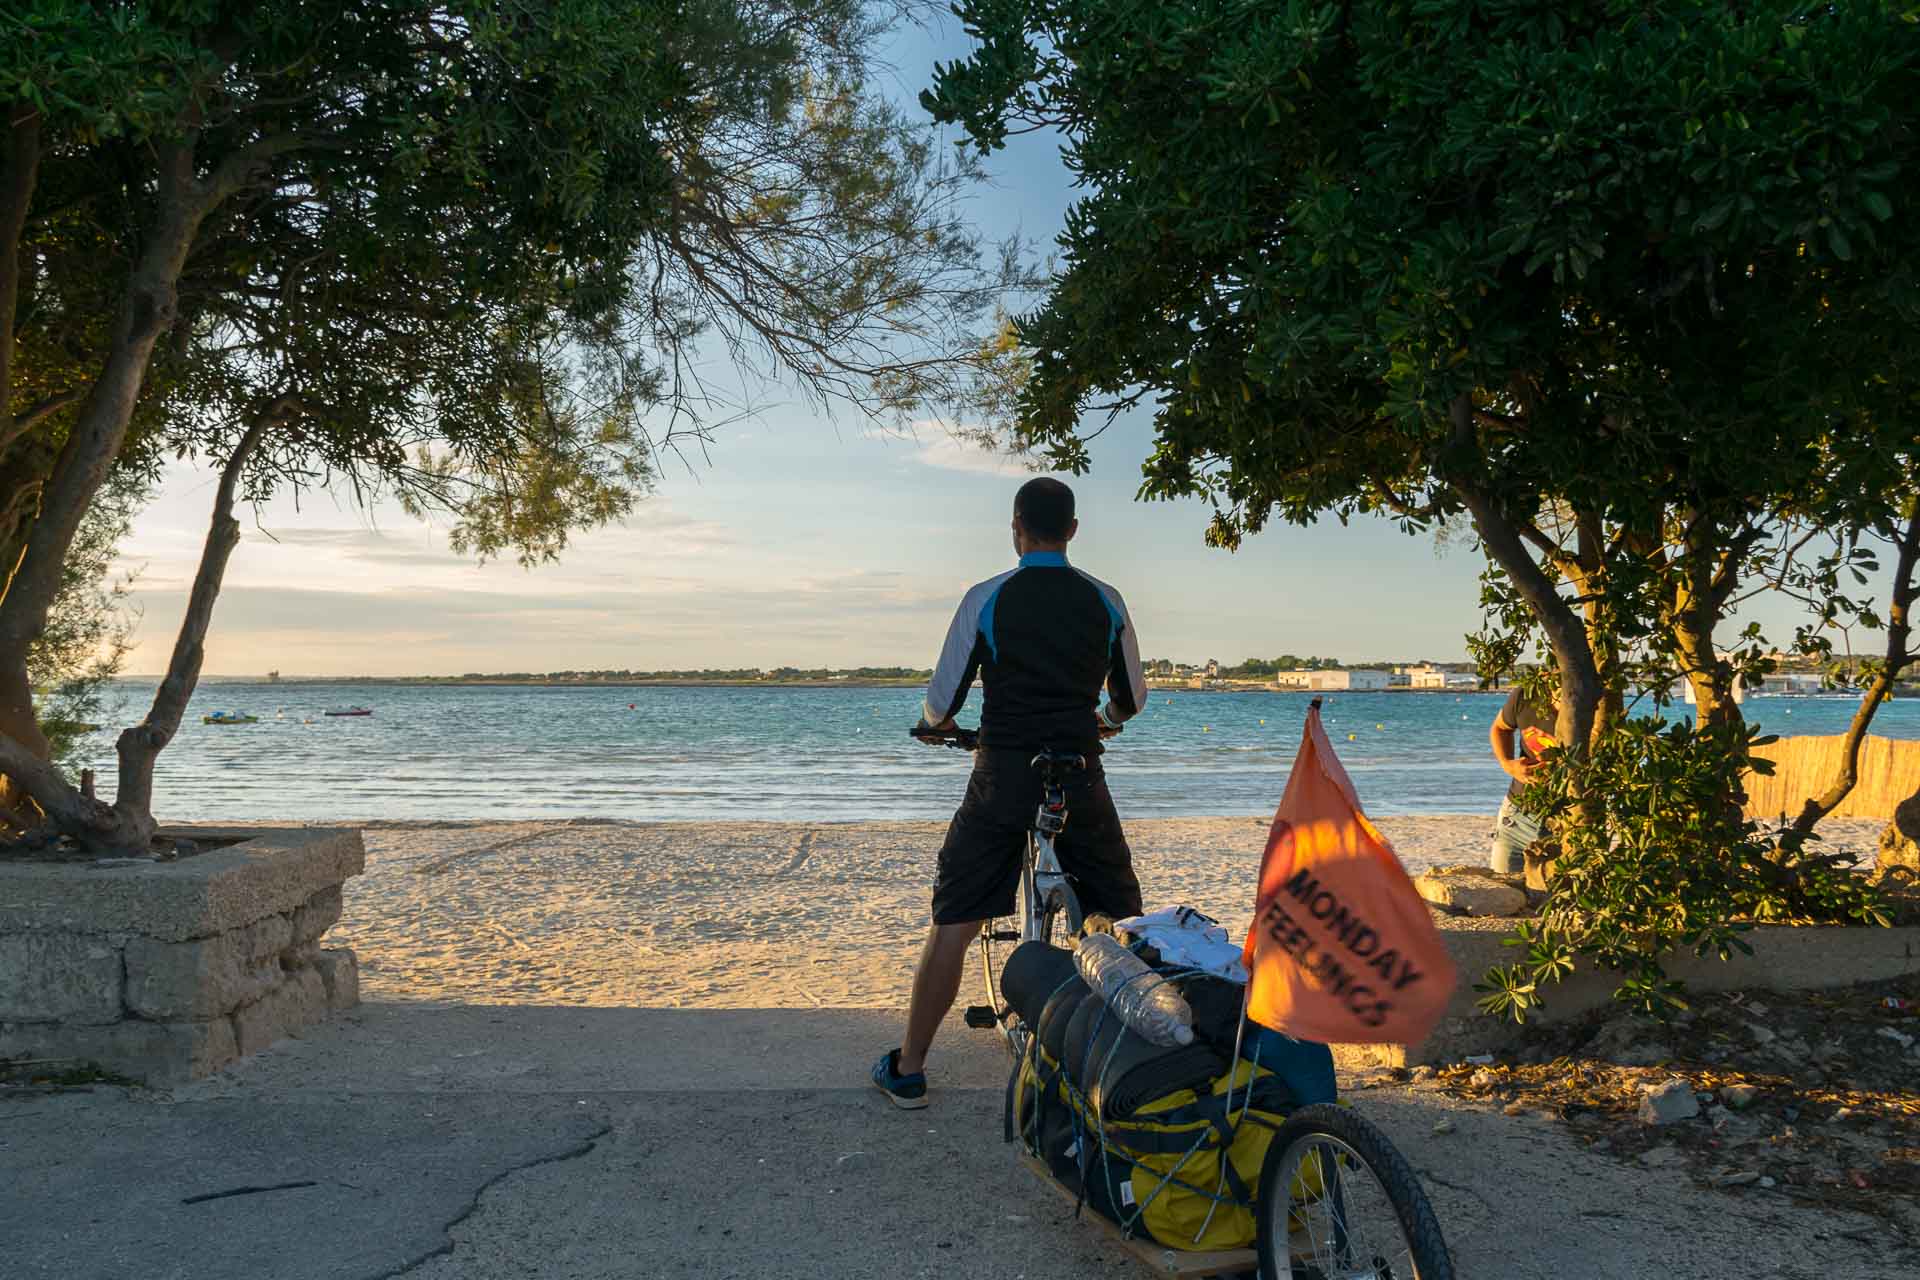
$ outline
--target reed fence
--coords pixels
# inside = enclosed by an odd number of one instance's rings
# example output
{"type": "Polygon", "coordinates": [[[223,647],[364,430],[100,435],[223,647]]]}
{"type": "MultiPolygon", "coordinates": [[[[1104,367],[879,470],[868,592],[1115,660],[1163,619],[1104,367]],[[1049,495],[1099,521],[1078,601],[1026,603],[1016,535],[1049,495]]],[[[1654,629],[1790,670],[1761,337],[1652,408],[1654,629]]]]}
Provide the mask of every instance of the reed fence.
{"type": "MultiPolygon", "coordinates": [[[[1748,775],[1746,811],[1758,820],[1797,816],[1806,800],[1824,791],[1838,773],[1845,735],[1786,737],[1754,753],[1775,762],[1775,770],[1771,776],[1748,775]]],[[[1856,786],[1830,817],[1890,819],[1899,802],[1920,793],[1920,740],[1894,739],[1870,735],[1861,743],[1856,786]]]]}

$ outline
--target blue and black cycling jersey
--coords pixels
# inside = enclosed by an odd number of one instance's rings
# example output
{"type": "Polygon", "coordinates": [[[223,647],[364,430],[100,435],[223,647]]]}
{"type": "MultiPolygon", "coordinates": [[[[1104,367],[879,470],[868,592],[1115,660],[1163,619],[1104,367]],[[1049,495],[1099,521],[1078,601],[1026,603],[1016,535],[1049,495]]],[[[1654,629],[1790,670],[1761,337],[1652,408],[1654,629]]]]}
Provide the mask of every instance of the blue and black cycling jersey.
{"type": "Polygon", "coordinates": [[[923,713],[928,724],[939,724],[961,710],[977,673],[985,690],[980,739],[983,748],[1097,752],[1100,723],[1116,726],[1139,712],[1147,697],[1133,625],[1118,591],[1071,566],[1061,552],[1028,552],[1015,569],[978,584],[966,593],[951,625],[927,693],[923,713]],[[1103,686],[1109,696],[1106,707],[1099,706],[1103,686]]]}

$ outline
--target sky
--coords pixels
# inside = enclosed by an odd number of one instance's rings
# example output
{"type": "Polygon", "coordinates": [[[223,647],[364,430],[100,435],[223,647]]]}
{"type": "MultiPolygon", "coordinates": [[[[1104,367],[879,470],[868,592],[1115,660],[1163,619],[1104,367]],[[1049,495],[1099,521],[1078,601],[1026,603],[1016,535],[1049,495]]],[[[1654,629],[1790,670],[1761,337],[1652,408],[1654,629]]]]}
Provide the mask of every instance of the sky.
{"type": "MultiPolygon", "coordinates": [[[[210,675],[443,675],[476,672],[932,665],[954,607],[967,587],[1012,565],[1008,517],[1023,468],[955,442],[933,423],[899,435],[875,430],[850,411],[835,416],[762,391],[771,406],[755,420],[724,427],[704,456],[665,459],[657,487],[622,525],[577,535],[559,563],[526,570],[511,562],[479,566],[448,549],[445,527],[417,522],[392,507],[366,511],[325,493],[279,498],[247,514],[216,613],[204,669],[210,675]]],[[[1126,596],[1144,654],[1194,662],[1296,653],[1344,658],[1462,659],[1465,633],[1477,627],[1478,554],[1465,542],[1444,551],[1381,520],[1270,528],[1233,553],[1205,547],[1206,504],[1135,501],[1141,464],[1152,448],[1151,422],[1144,413],[1119,422],[1095,442],[1092,474],[1073,478],[1082,526],[1070,558],[1126,596]]],[[[140,619],[126,672],[163,670],[205,535],[215,481],[209,471],[175,465],[122,549],[140,619]]],[[[1053,140],[1031,135],[988,160],[994,180],[972,203],[975,219],[990,238],[1016,233],[1048,247],[1074,194],[1053,140]]],[[[888,92],[911,106],[935,59],[962,57],[968,42],[950,17],[943,27],[906,33],[895,45],[888,92]]]]}

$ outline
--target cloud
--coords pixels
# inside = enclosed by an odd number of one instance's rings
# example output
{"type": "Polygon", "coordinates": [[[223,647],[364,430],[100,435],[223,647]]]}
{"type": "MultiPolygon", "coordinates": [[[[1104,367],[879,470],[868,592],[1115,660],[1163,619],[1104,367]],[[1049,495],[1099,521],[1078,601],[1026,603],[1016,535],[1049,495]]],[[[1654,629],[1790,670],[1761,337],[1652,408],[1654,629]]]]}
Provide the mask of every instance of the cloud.
{"type": "MultiPolygon", "coordinates": [[[[275,668],[313,674],[404,674],[597,667],[647,669],[745,665],[891,663],[936,645],[953,603],[947,595],[920,588],[908,574],[880,571],[851,571],[789,580],[776,586],[738,586],[714,591],[695,579],[642,578],[616,589],[503,591],[425,587],[361,591],[260,585],[223,591],[210,637],[207,671],[236,675],[275,668]]],[[[171,589],[142,594],[146,614],[128,670],[142,672],[161,669],[186,593],[171,589]]]]}
{"type": "Polygon", "coordinates": [[[334,553],[347,559],[386,564],[446,566],[464,560],[445,547],[403,540],[375,529],[311,528],[282,528],[256,531],[250,535],[253,545],[275,545],[295,549],[315,549],[334,553]]]}
{"type": "Polygon", "coordinates": [[[945,425],[937,421],[922,421],[912,424],[912,437],[916,447],[911,457],[913,462],[935,469],[1008,478],[1029,477],[1037,472],[1024,458],[993,451],[954,436],[945,425]]]}

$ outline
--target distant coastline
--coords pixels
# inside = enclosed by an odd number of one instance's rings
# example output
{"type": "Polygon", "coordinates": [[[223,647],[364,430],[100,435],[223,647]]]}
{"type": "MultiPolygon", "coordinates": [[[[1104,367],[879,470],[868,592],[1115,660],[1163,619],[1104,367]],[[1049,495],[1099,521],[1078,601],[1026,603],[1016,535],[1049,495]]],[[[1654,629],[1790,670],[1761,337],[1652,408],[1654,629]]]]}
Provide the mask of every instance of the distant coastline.
{"type": "MultiPolygon", "coordinates": [[[[558,678],[503,676],[286,676],[276,679],[255,675],[202,675],[202,685],[273,687],[277,688],[368,686],[382,687],[487,688],[919,688],[928,682],[931,672],[897,676],[823,675],[706,678],[687,675],[558,678]]],[[[1262,680],[1214,678],[1199,686],[1186,679],[1148,678],[1148,689],[1157,694],[1270,693],[1333,697],[1367,694],[1425,695],[1506,693],[1510,687],[1414,687],[1399,685],[1380,688],[1318,690],[1275,686],[1262,680]]],[[[1753,693],[1750,697],[1791,699],[1810,697],[1858,699],[1858,692],[1835,688],[1814,693],[1753,693]]],[[[116,683],[155,684],[162,678],[157,675],[127,675],[116,678],[116,683]]],[[[1896,697],[1920,696],[1920,683],[1904,682],[1896,687],[1896,697]]]]}
{"type": "MultiPolygon", "coordinates": [[[[202,676],[203,685],[252,686],[278,688],[366,686],[384,687],[487,688],[922,688],[931,674],[908,677],[697,678],[680,676],[591,679],[558,679],[497,677],[369,676],[295,676],[271,680],[261,676],[202,676]]],[[[1205,694],[1266,693],[1335,696],[1363,693],[1420,694],[1501,692],[1505,690],[1411,688],[1404,686],[1357,690],[1314,690],[1279,688],[1261,681],[1214,680],[1199,688],[1184,681],[1149,681],[1149,690],[1157,694],[1205,694]]],[[[150,684],[159,682],[158,675],[131,675],[118,678],[120,683],[150,684]]]]}
{"type": "MultiPolygon", "coordinates": [[[[562,679],[490,677],[376,676],[294,676],[271,680],[262,676],[201,676],[201,684],[244,685],[280,688],[326,686],[572,688],[627,688],[770,687],[801,688],[906,688],[922,686],[930,679],[929,675],[914,677],[843,677],[749,678],[640,677],[599,679],[562,679]]],[[[158,683],[159,675],[131,675],[118,678],[120,683],[158,683]]]]}

